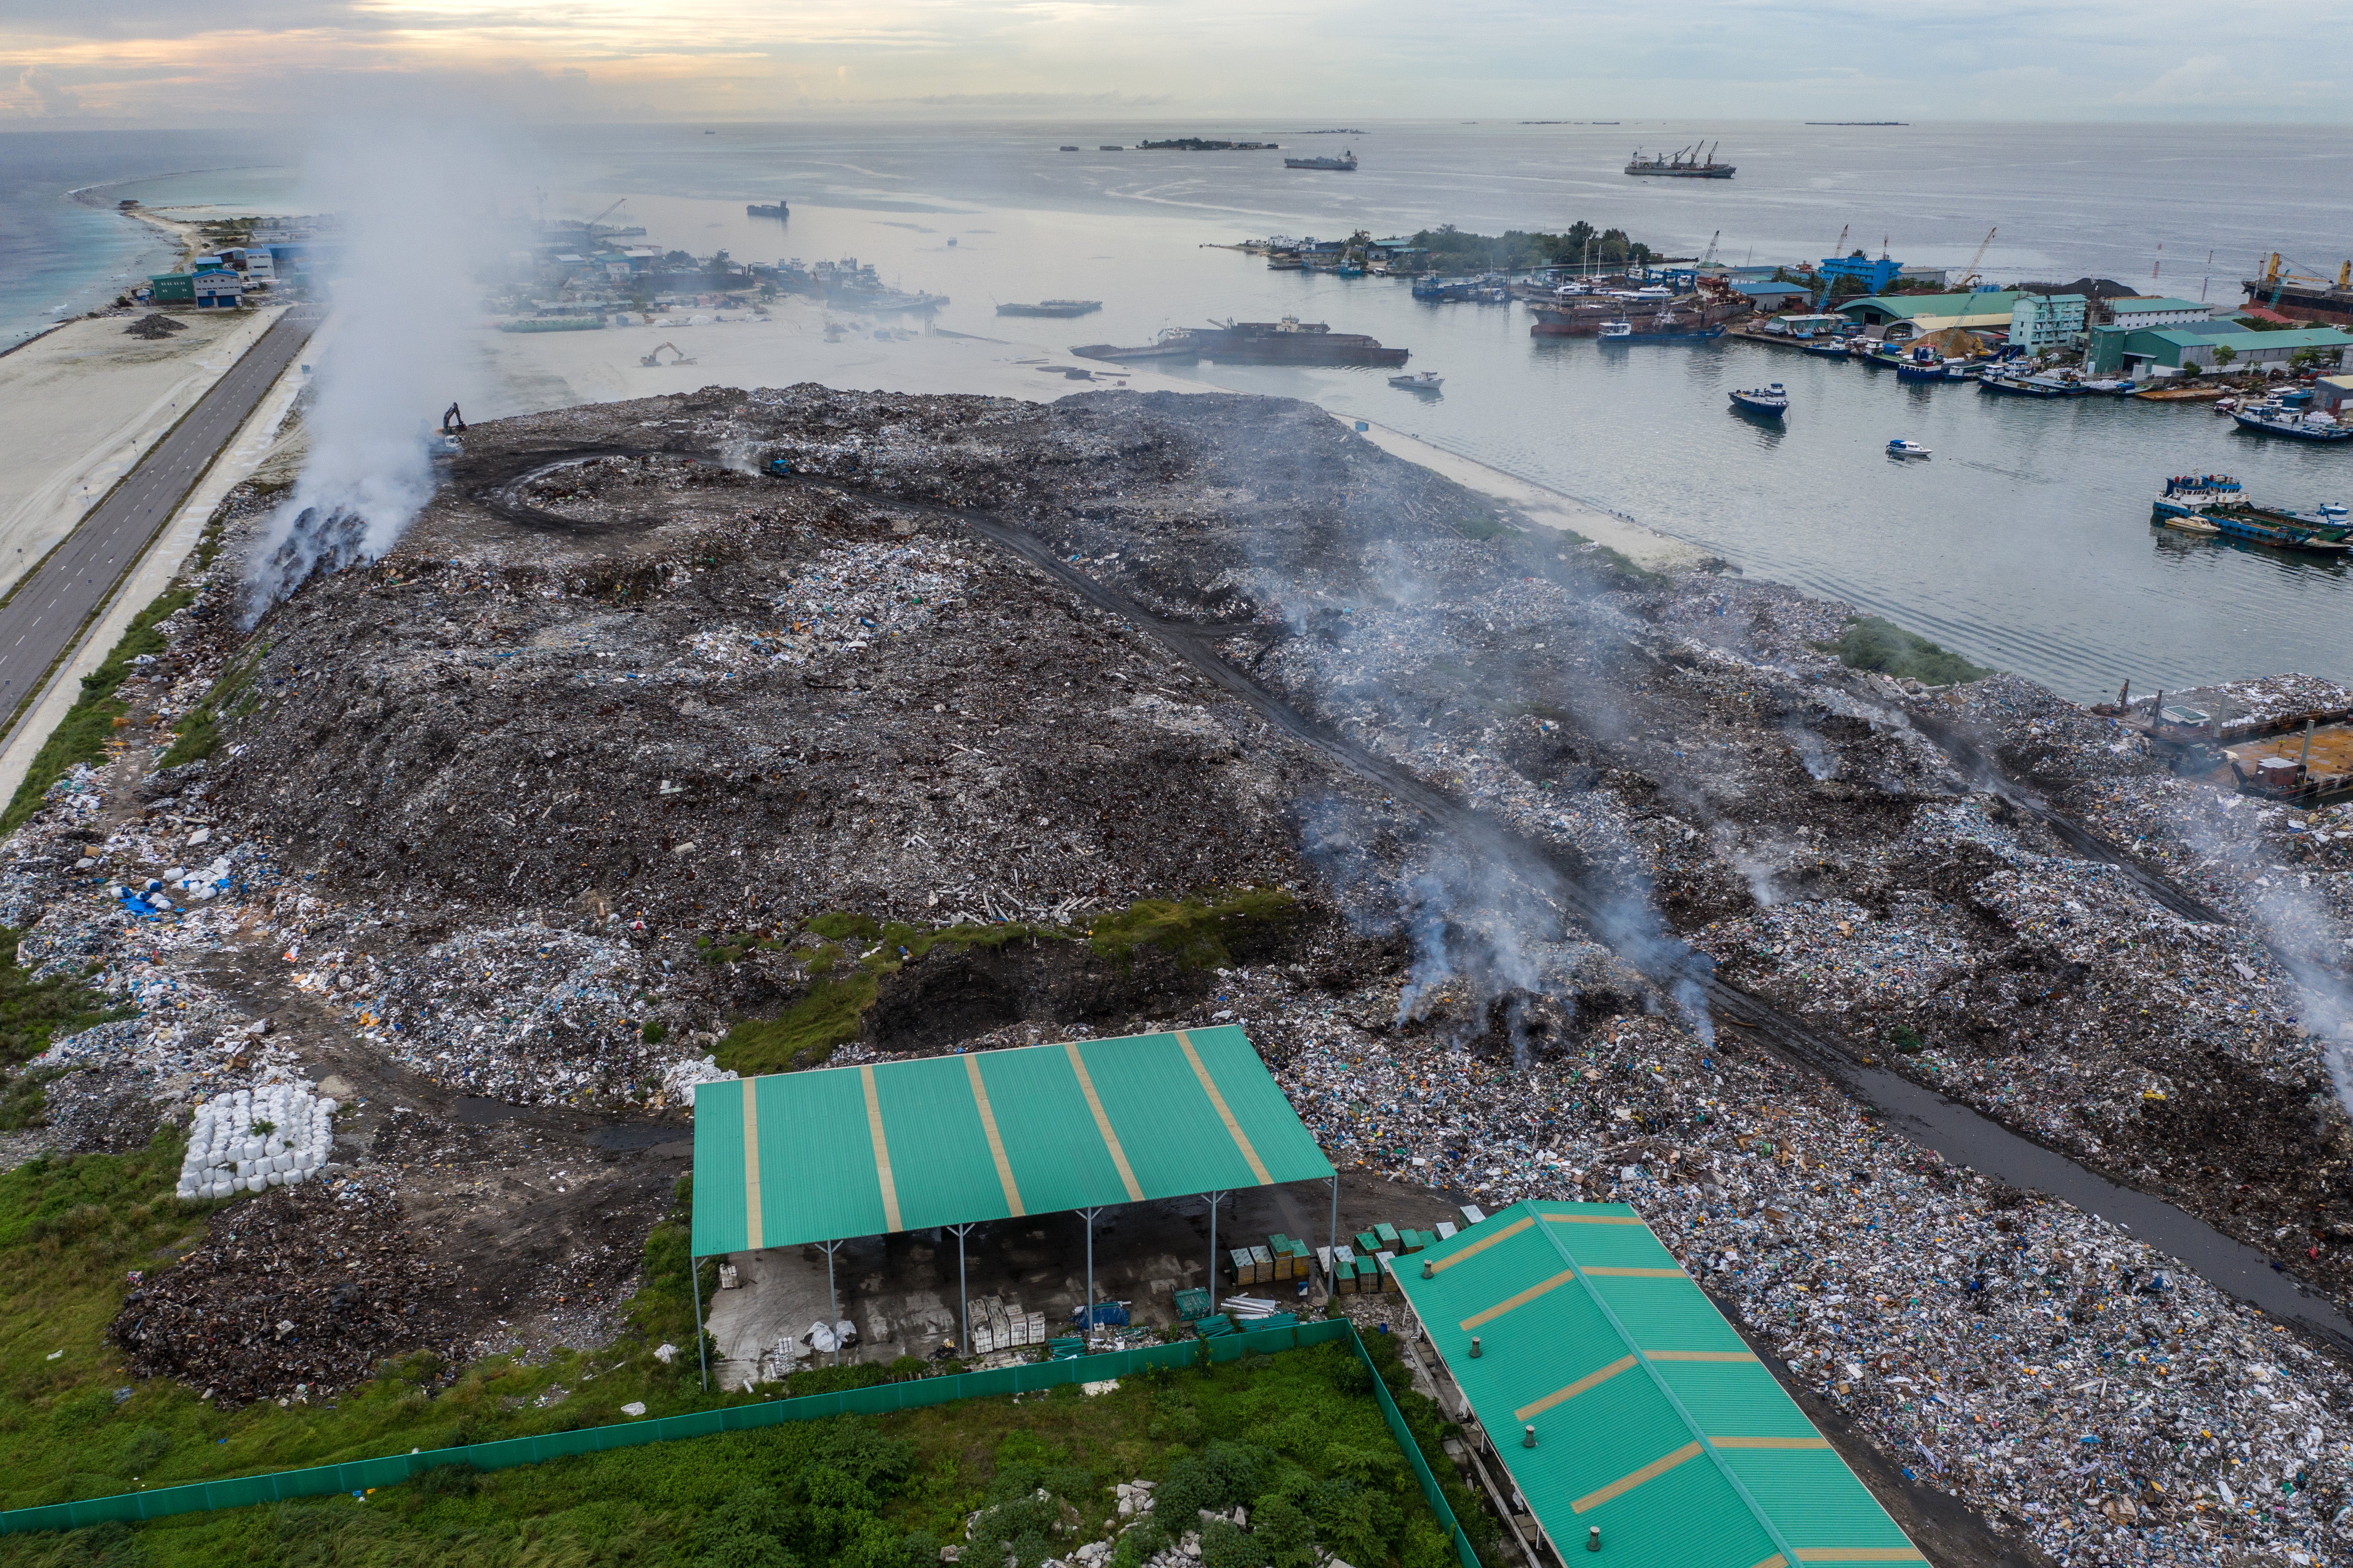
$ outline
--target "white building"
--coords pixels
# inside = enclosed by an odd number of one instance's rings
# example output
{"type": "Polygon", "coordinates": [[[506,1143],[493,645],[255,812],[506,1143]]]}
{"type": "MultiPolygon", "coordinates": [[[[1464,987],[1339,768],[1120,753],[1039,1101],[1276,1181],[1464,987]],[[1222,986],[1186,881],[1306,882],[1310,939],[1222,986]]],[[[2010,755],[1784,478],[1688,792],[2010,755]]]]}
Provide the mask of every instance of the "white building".
{"type": "Polygon", "coordinates": [[[2108,298],[2102,302],[2102,310],[2108,322],[2137,330],[2203,323],[2212,318],[2212,306],[2173,297],[2125,296],[2108,298]]]}
{"type": "Polygon", "coordinates": [[[2087,300],[2080,294],[2042,295],[2023,294],[2014,301],[2008,341],[2011,345],[2037,353],[2080,345],[2086,333],[2087,300]]]}

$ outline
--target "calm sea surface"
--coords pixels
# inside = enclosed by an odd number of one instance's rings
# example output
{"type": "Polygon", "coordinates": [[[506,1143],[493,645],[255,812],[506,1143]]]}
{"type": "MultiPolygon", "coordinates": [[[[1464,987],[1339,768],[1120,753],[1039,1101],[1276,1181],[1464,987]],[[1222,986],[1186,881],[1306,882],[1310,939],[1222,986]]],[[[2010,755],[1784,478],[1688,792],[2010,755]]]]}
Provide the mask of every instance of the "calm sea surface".
{"type": "MultiPolygon", "coordinates": [[[[1268,233],[1389,235],[1450,221],[1466,229],[1560,228],[1580,218],[1688,254],[1711,243],[1732,263],[1823,257],[1836,241],[1957,269],[1998,226],[1985,266],[2000,280],[2110,277],[2147,290],[2238,303],[2237,280],[2269,249],[2330,273],[2353,249],[2353,140],[2302,128],[1388,124],[1358,121],[1363,135],[1305,136],[1302,126],[1263,123],[596,129],[549,135],[522,156],[544,173],[549,209],[586,216],[615,199],[663,246],[761,260],[860,256],[898,285],[950,295],[940,327],[1052,342],[1145,342],[1162,326],[1294,314],[1401,345],[1448,379],[1440,399],[1392,391],[1376,371],[1200,366],[1203,384],[1303,397],[1383,423],[1711,547],[1749,573],[1856,602],[1986,663],[2021,671],[2074,697],[2295,668],[2353,682],[2348,569],[2172,538],[2147,526],[2148,501],[2167,473],[2220,468],[2240,475],[2258,499],[2300,509],[2353,496],[2353,453],[2249,437],[2202,408],[2112,402],[2026,403],[1746,344],[1606,350],[1590,341],[1531,339],[1525,308],[1416,305],[1400,281],[1301,277],[1219,246],[1268,233]],[[1356,174],[1286,172],[1278,153],[1095,153],[1097,143],[1181,133],[1269,137],[1291,152],[1358,152],[1356,174]],[[1620,173],[1630,152],[1671,150],[1705,135],[1740,172],[1731,182],[1645,182],[1620,173]],[[1761,430],[1727,411],[1726,389],[1777,378],[1792,395],[1786,431],[1761,430]],[[1073,322],[999,321],[994,302],[1047,297],[1102,299],[1103,312],[1073,322]],[[1935,458],[1900,467],[1883,455],[1894,435],[1926,442],[1935,458]],[[790,200],[789,224],[745,218],[745,201],[790,200]]],[[[0,232],[0,278],[17,278],[34,255],[130,271],[121,219],[41,197],[140,163],[137,141],[75,153],[76,137],[5,137],[0,147],[9,222],[0,232]]],[[[290,172],[257,170],[225,143],[204,173],[123,186],[146,201],[300,205],[290,172]]],[[[63,284],[0,297],[0,334],[68,296],[63,284]]],[[[186,142],[148,138],[145,173],[197,169],[186,142]]]]}

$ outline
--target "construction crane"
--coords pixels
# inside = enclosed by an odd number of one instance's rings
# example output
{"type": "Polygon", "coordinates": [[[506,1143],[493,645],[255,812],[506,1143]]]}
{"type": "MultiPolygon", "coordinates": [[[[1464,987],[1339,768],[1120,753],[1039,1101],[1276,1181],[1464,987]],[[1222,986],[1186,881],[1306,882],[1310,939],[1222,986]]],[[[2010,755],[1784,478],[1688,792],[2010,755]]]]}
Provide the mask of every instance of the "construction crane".
{"type": "Polygon", "coordinates": [[[1965,290],[1972,289],[1980,279],[1980,265],[1998,231],[1998,227],[1989,227],[1988,234],[1973,256],[1967,270],[1958,281],[1957,288],[1965,290]]]}
{"type": "Polygon", "coordinates": [[[626,196],[610,205],[584,226],[584,237],[593,240],[597,228],[602,220],[626,203],[626,196]]]}
{"type": "Polygon", "coordinates": [[[1695,266],[1704,268],[1715,263],[1721,233],[1720,229],[1713,234],[1710,242],[1695,266]]]}
{"type": "Polygon", "coordinates": [[[698,362],[687,355],[672,342],[666,342],[650,352],[641,356],[640,364],[649,367],[660,366],[659,354],[665,348],[669,350],[676,356],[672,365],[692,364],[698,362]]]}

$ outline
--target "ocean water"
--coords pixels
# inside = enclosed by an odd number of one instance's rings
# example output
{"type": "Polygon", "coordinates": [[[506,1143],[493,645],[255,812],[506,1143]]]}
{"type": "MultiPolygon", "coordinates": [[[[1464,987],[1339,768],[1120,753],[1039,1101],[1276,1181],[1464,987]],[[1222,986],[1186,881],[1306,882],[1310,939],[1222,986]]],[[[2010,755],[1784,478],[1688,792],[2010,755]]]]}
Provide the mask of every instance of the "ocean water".
{"type": "MultiPolygon", "coordinates": [[[[1296,396],[1390,426],[1706,545],[1749,573],[1853,601],[1989,665],[2021,671],[2078,699],[2296,668],[2353,683],[2348,570],[2253,549],[2188,542],[2148,527],[2148,503],[2167,473],[2236,472],[2259,499],[2297,508],[2353,497],[2353,452],[2249,437],[2199,405],[2021,402],[1746,344],[1603,348],[1590,341],[1531,339],[1525,308],[1417,305],[1402,282],[1281,274],[1227,245],[1267,233],[1388,235],[1446,222],[1482,232],[1594,222],[1664,247],[1760,263],[1828,255],[1834,242],[1959,268],[1998,227],[1984,265],[1999,279],[2111,277],[2142,289],[2237,303],[2237,279],[2268,250],[2330,273],[2353,246],[2353,142],[2304,129],[2224,127],[1385,124],[1357,121],[1362,135],[1312,136],[1282,124],[929,125],[591,128],[543,134],[516,154],[547,190],[545,211],[587,217],[616,200],[664,247],[764,260],[860,256],[895,284],[950,295],[940,328],[1023,342],[1145,343],[1163,326],[1291,315],[1380,337],[1448,379],[1435,400],[1388,388],[1377,371],[1205,365],[1186,373],[1203,385],[1296,396]],[[1181,133],[1275,139],[1289,152],[1357,151],[1356,174],[1286,172],[1278,153],[1097,153],[1097,143],[1181,133]],[[1706,135],[1740,171],[1732,182],[1642,181],[1620,173],[1630,153],[1676,148],[1706,135]],[[1728,412],[1728,388],[1778,378],[1792,392],[1786,430],[1762,429],[1728,412]],[[1102,299],[1103,312],[1070,322],[998,319],[995,302],[1048,297],[1102,299]],[[1932,460],[1898,465],[1883,454],[1894,435],[1926,442],[1932,460]],[[788,222],[746,218],[745,202],[790,201],[788,222]]],[[[300,206],[290,173],[251,166],[124,187],[143,200],[300,206]]]]}
{"type": "Polygon", "coordinates": [[[171,264],[174,253],[154,228],[106,209],[123,195],[141,195],[121,184],[179,170],[215,170],[271,158],[268,146],[254,138],[231,133],[59,132],[0,132],[0,349],[12,345],[68,317],[107,302],[126,287],[171,264]],[[74,198],[78,189],[103,200],[99,206],[74,198]]]}

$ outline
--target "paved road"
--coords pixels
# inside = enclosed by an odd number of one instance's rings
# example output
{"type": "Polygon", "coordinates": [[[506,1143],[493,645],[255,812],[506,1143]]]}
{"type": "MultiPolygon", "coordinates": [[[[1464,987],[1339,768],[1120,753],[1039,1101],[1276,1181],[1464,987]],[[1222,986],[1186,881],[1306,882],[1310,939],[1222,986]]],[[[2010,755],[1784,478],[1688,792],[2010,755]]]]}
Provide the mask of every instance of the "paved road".
{"type": "Polygon", "coordinates": [[[75,643],[90,616],[140,556],[306,342],[321,317],[299,307],[281,317],[100,503],[0,610],[0,734],[5,734],[20,705],[42,686],[54,662],[75,643]]]}

